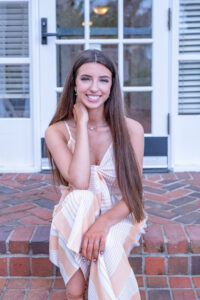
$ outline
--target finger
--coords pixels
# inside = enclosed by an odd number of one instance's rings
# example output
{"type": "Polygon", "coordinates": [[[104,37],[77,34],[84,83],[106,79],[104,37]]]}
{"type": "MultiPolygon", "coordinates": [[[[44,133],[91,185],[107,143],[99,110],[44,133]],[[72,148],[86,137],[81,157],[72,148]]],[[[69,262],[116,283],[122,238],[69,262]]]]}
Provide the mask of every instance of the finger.
{"type": "Polygon", "coordinates": [[[87,249],[88,243],[88,239],[89,238],[85,237],[83,239],[82,245],[81,254],[83,258],[86,258],[87,249]]]}
{"type": "Polygon", "coordinates": [[[105,239],[103,236],[100,241],[100,245],[99,252],[101,255],[104,253],[105,247],[105,239]]]}
{"type": "Polygon", "coordinates": [[[86,256],[87,260],[91,260],[92,259],[93,247],[94,241],[93,240],[89,240],[87,247],[86,254],[86,256]]]}
{"type": "Polygon", "coordinates": [[[100,240],[98,237],[97,239],[95,239],[93,247],[93,256],[92,254],[94,262],[96,262],[96,261],[98,257],[99,252],[100,240]]]}

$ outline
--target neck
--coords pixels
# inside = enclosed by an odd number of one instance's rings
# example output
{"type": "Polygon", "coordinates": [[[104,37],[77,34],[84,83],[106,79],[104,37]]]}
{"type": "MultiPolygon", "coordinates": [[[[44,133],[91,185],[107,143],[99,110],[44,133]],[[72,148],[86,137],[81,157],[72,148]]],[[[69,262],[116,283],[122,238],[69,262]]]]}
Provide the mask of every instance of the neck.
{"type": "Polygon", "coordinates": [[[95,126],[99,125],[106,124],[106,122],[104,114],[104,110],[100,111],[99,109],[97,110],[88,110],[88,115],[89,117],[88,121],[88,125],[92,125],[95,126]]]}

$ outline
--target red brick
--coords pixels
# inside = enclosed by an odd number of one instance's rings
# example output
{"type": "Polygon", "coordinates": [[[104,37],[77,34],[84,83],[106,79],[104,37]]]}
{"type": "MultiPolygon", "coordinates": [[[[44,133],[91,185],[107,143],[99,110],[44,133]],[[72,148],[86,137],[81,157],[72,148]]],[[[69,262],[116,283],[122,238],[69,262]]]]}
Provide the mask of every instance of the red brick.
{"type": "Polygon", "coordinates": [[[179,179],[190,179],[191,178],[188,172],[176,172],[176,177],[179,179]]]}
{"type": "Polygon", "coordinates": [[[7,276],[7,260],[4,256],[4,258],[0,258],[0,276],[7,276]]]}
{"type": "Polygon", "coordinates": [[[7,279],[5,278],[0,278],[0,290],[3,290],[4,287],[7,282],[7,279]]]}
{"type": "Polygon", "coordinates": [[[48,180],[52,181],[52,174],[51,173],[49,174],[44,174],[45,176],[44,175],[44,180],[48,180]]]}
{"type": "Polygon", "coordinates": [[[45,174],[37,173],[33,173],[35,174],[31,174],[29,178],[29,180],[44,180],[45,174]]]}
{"type": "Polygon", "coordinates": [[[47,257],[43,257],[41,258],[32,258],[32,275],[35,276],[44,276],[44,277],[48,276],[52,276],[53,266],[52,264],[47,257]]]}
{"type": "Polygon", "coordinates": [[[171,288],[192,288],[192,286],[191,281],[189,277],[170,277],[169,280],[170,280],[170,284],[171,288]]]}
{"type": "Polygon", "coordinates": [[[134,271],[134,274],[142,274],[142,258],[140,257],[129,257],[129,262],[134,271]]]}
{"type": "Polygon", "coordinates": [[[24,204],[15,205],[11,207],[3,209],[0,214],[3,215],[7,214],[14,213],[27,210],[32,208],[35,206],[29,203],[22,203],[24,204]]]}
{"type": "Polygon", "coordinates": [[[32,190],[24,191],[13,194],[14,197],[19,198],[29,198],[29,196],[36,195],[40,195],[41,193],[41,191],[37,189],[36,190],[32,190]]]}
{"type": "Polygon", "coordinates": [[[142,276],[136,276],[136,279],[139,287],[144,287],[144,281],[142,276]]]}
{"type": "Polygon", "coordinates": [[[7,287],[7,289],[25,289],[27,288],[29,283],[29,279],[16,278],[12,278],[10,279],[9,279],[7,287]]]}
{"type": "Polygon", "coordinates": [[[200,300],[200,288],[199,290],[197,290],[198,297],[200,300]]]}
{"type": "Polygon", "coordinates": [[[5,291],[3,298],[3,300],[24,300],[25,292],[26,291],[5,291]]]}
{"type": "Polygon", "coordinates": [[[158,181],[162,179],[160,174],[146,174],[146,178],[151,181],[156,182],[154,181],[158,181]]]}
{"type": "Polygon", "coordinates": [[[16,176],[16,174],[14,173],[5,173],[7,174],[3,174],[1,177],[2,182],[3,181],[6,180],[13,180],[16,176]]]}
{"type": "Polygon", "coordinates": [[[168,262],[168,273],[172,275],[184,275],[188,274],[188,258],[186,257],[169,257],[168,262]]]}
{"type": "Polygon", "coordinates": [[[66,294],[65,290],[63,291],[53,291],[50,297],[50,300],[64,300],[66,298],[66,294]]]}
{"type": "Polygon", "coordinates": [[[196,172],[192,171],[194,172],[190,172],[191,176],[195,179],[198,179],[200,183],[200,172],[196,172]]]}
{"type": "Polygon", "coordinates": [[[146,277],[147,287],[152,288],[168,288],[167,278],[165,277],[157,276],[155,277],[146,277]]]}
{"type": "Polygon", "coordinates": [[[160,217],[156,216],[149,216],[148,218],[149,222],[155,223],[158,224],[177,224],[177,222],[170,220],[160,217]]]}
{"type": "MultiPolygon", "coordinates": [[[[29,300],[46,300],[48,299],[49,291],[39,291],[35,290],[37,291],[29,291],[29,292],[26,299],[29,300]]],[[[64,300],[64,298],[62,299],[64,300]]]]}
{"type": "Polygon", "coordinates": [[[52,283],[52,279],[40,278],[38,279],[32,279],[31,286],[30,288],[33,289],[40,289],[47,290],[51,288],[52,283]]]}
{"type": "Polygon", "coordinates": [[[164,225],[164,229],[168,242],[168,253],[187,253],[188,251],[188,244],[187,239],[181,225],[177,224],[178,225],[172,224],[166,224],[164,225]]]}
{"type": "Polygon", "coordinates": [[[153,225],[149,225],[145,235],[144,236],[144,251],[147,252],[163,252],[164,250],[164,241],[161,228],[161,225],[157,224],[151,224],[153,225]]]}
{"type": "Polygon", "coordinates": [[[10,260],[10,275],[13,276],[30,276],[30,262],[28,257],[11,257],[10,260]]]}
{"type": "Polygon", "coordinates": [[[55,202],[57,202],[59,199],[60,195],[59,195],[55,193],[44,193],[42,194],[42,198],[43,198],[54,201],[55,202]]]}
{"type": "MultiPolygon", "coordinates": [[[[132,249],[131,254],[141,254],[142,252],[142,246],[140,245],[141,246],[137,246],[132,249]]],[[[141,240],[141,238],[139,242],[141,244],[142,243],[141,240]]]]}
{"type": "Polygon", "coordinates": [[[198,225],[186,225],[185,228],[187,232],[190,239],[191,245],[191,252],[196,253],[200,253],[200,226],[198,225]]]}
{"type": "Polygon", "coordinates": [[[155,187],[159,188],[159,187],[163,186],[163,184],[154,182],[147,180],[143,180],[143,185],[151,187],[155,187]]]}
{"type": "Polygon", "coordinates": [[[65,285],[63,279],[64,278],[56,278],[55,281],[54,285],[54,289],[65,289],[65,285]]]}
{"type": "Polygon", "coordinates": [[[23,184],[14,180],[10,181],[12,180],[3,180],[3,185],[6,186],[14,188],[19,188],[23,187],[23,184]]]}
{"type": "Polygon", "coordinates": [[[161,289],[163,290],[157,289],[152,289],[154,290],[149,290],[148,293],[148,299],[151,300],[171,300],[170,291],[166,289],[161,289]]]}
{"type": "Polygon", "coordinates": [[[23,181],[29,180],[27,179],[31,176],[30,175],[29,173],[18,173],[20,174],[16,174],[16,180],[23,181]]]}
{"type": "Polygon", "coordinates": [[[165,196],[162,196],[151,193],[144,193],[144,199],[153,200],[159,202],[168,202],[171,200],[165,196]]]}
{"type": "Polygon", "coordinates": [[[9,244],[9,249],[11,252],[12,253],[28,253],[29,251],[29,241],[31,238],[34,228],[34,227],[17,226],[14,231],[10,239],[9,244]]]}
{"type": "Polygon", "coordinates": [[[11,198],[7,195],[3,194],[1,195],[0,196],[0,201],[5,201],[10,199],[11,198]]]}
{"type": "Polygon", "coordinates": [[[6,215],[0,217],[0,224],[6,223],[11,221],[18,220],[25,217],[26,215],[26,213],[24,212],[17,212],[19,213],[15,213],[6,215]]]}
{"type": "Polygon", "coordinates": [[[148,275],[164,275],[165,273],[165,258],[163,257],[146,257],[145,260],[145,274],[148,275]]]}
{"type": "Polygon", "coordinates": [[[172,291],[174,299],[175,300],[188,300],[188,299],[192,300],[196,300],[196,297],[193,290],[191,288],[190,290],[184,289],[185,290],[181,289],[176,289],[172,290],[172,291]]]}
{"type": "Polygon", "coordinates": [[[200,277],[192,277],[194,284],[196,288],[200,288],[200,277]]]}
{"type": "Polygon", "coordinates": [[[141,300],[146,300],[146,294],[144,290],[140,290],[140,292],[141,300]]]}
{"type": "Polygon", "coordinates": [[[171,179],[176,180],[177,178],[176,177],[176,173],[170,172],[168,173],[162,173],[161,176],[164,180],[169,179],[171,179]]]}
{"type": "Polygon", "coordinates": [[[30,210],[29,209],[29,213],[30,213],[36,216],[45,220],[51,220],[52,218],[52,211],[50,211],[46,209],[40,207],[36,207],[34,208],[30,210]]]}
{"type": "Polygon", "coordinates": [[[30,216],[20,219],[20,222],[24,224],[31,225],[49,225],[50,223],[50,221],[43,220],[35,216],[30,216]]]}
{"type": "Polygon", "coordinates": [[[183,196],[187,194],[191,193],[191,190],[182,189],[179,189],[172,191],[165,194],[166,197],[175,199],[183,196]]]}

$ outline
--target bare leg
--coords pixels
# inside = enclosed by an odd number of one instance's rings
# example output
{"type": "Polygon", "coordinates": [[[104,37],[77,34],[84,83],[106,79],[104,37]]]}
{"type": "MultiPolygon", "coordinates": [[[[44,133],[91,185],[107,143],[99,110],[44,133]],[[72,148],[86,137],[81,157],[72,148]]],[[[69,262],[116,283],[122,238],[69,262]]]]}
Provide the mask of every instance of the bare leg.
{"type": "Polygon", "coordinates": [[[78,270],[72,277],[69,281],[66,286],[66,294],[67,300],[84,300],[84,296],[85,292],[86,284],[83,273],[82,273],[81,269],[78,269],[78,270]]]}

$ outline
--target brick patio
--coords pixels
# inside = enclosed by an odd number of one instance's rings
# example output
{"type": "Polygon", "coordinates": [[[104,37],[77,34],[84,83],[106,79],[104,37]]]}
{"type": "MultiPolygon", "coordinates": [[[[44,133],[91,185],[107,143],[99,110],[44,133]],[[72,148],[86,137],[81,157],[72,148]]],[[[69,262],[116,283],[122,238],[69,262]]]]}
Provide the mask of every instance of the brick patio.
{"type": "MultiPolygon", "coordinates": [[[[143,300],[187,300],[200,299],[200,173],[194,172],[179,173],[144,174],[144,189],[145,207],[149,217],[147,233],[141,241],[141,246],[134,249],[129,259],[137,278],[143,300]]],[[[48,246],[49,226],[52,215],[52,209],[60,197],[51,183],[51,174],[0,174],[0,283],[1,299],[64,299],[64,285],[58,271],[48,260],[48,246]]]]}

